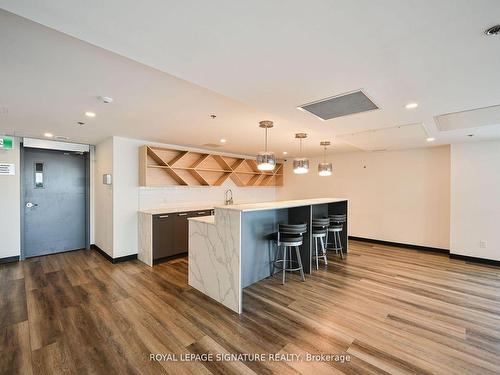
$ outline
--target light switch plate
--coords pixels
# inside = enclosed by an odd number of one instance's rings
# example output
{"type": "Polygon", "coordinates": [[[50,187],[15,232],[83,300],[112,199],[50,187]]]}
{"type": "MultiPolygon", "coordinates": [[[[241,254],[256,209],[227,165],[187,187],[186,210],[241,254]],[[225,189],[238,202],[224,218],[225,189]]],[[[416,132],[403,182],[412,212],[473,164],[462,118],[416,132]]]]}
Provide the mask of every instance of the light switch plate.
{"type": "Polygon", "coordinates": [[[108,185],[112,185],[112,175],[110,174],[103,174],[103,184],[108,185]]]}

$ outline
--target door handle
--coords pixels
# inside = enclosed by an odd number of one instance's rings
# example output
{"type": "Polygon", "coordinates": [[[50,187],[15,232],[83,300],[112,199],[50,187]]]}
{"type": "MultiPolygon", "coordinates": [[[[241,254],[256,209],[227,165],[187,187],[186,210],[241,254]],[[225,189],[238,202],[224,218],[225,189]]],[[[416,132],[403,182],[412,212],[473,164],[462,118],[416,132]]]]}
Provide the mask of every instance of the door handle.
{"type": "Polygon", "coordinates": [[[27,202],[26,205],[27,208],[37,207],[38,205],[38,204],[30,202],[27,202]]]}
{"type": "Polygon", "coordinates": [[[178,216],[187,216],[187,213],[179,213],[178,216]]]}
{"type": "Polygon", "coordinates": [[[197,212],[198,215],[202,215],[206,214],[206,211],[202,212],[197,212]]]}
{"type": "Polygon", "coordinates": [[[167,218],[170,216],[168,215],[163,215],[159,216],[159,219],[167,218]]]}

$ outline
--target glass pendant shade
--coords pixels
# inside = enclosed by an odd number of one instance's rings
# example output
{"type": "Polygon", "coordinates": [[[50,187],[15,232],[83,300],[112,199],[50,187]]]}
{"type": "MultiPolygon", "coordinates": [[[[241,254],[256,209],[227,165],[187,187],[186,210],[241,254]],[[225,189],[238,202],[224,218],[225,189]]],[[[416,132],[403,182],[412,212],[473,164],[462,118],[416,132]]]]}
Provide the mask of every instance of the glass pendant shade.
{"type": "Polygon", "coordinates": [[[259,121],[259,127],[265,129],[265,151],[259,152],[256,158],[257,164],[257,168],[261,171],[271,171],[275,169],[276,163],[276,157],[274,153],[268,151],[268,129],[273,128],[273,121],[259,121]]]}
{"type": "Polygon", "coordinates": [[[296,174],[304,174],[308,173],[309,169],[309,160],[305,158],[298,158],[293,160],[293,172],[296,174]]]}
{"type": "MultiPolygon", "coordinates": [[[[309,169],[309,161],[308,159],[303,157],[298,157],[300,158],[295,158],[293,161],[293,170],[294,174],[304,174],[308,173],[309,169]]],[[[294,135],[296,139],[299,139],[299,148],[299,155],[302,154],[302,140],[308,137],[306,133],[298,133],[294,135]]]]}
{"type": "Polygon", "coordinates": [[[318,172],[319,176],[331,176],[333,167],[332,168],[332,163],[324,162],[320,162],[318,165],[318,172]]]}
{"type": "Polygon", "coordinates": [[[257,156],[257,168],[262,171],[273,171],[276,165],[276,157],[274,153],[270,152],[260,152],[257,156]]]}
{"type": "Polygon", "coordinates": [[[319,144],[324,148],[323,157],[324,160],[318,164],[318,172],[319,176],[325,177],[327,176],[331,176],[332,174],[333,167],[331,162],[327,162],[326,159],[326,152],[327,148],[330,144],[330,141],[323,141],[319,144]]]}

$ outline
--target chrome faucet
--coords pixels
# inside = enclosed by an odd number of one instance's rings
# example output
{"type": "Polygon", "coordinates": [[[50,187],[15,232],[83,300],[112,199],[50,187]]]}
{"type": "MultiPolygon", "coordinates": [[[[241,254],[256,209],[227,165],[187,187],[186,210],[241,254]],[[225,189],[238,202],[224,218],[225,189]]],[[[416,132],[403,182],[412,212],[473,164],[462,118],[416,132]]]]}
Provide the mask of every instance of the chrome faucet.
{"type": "Polygon", "coordinates": [[[233,194],[231,189],[229,189],[225,191],[225,205],[232,205],[233,203],[233,194]]]}

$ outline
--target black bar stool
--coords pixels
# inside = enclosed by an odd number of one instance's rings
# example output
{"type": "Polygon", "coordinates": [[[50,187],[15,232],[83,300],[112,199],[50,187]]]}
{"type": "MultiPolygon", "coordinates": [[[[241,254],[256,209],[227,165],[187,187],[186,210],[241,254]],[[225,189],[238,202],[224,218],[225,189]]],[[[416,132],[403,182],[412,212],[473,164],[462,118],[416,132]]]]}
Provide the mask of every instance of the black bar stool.
{"type": "Polygon", "coordinates": [[[286,272],[300,271],[302,281],[305,281],[305,278],[299,248],[303,243],[303,235],[307,230],[307,224],[278,224],[277,243],[277,249],[275,259],[273,263],[273,274],[275,274],[274,270],[277,269],[282,270],[282,283],[284,286],[286,279],[286,272]],[[297,260],[292,260],[292,247],[294,247],[297,260]],[[280,249],[282,249],[282,258],[279,257],[280,253],[280,249]],[[298,267],[292,267],[295,263],[298,267]]]}
{"type": "Polygon", "coordinates": [[[312,235],[314,243],[315,251],[313,258],[316,262],[316,269],[319,269],[319,259],[322,258],[326,266],[328,264],[327,260],[326,251],[326,241],[330,219],[328,218],[321,218],[317,219],[312,219],[312,235]],[[318,254],[318,241],[321,246],[321,255],[318,254]]]}
{"type": "Polygon", "coordinates": [[[337,214],[335,215],[329,215],[330,222],[328,229],[328,234],[333,233],[333,242],[326,242],[333,244],[333,247],[327,248],[330,250],[335,250],[338,255],[339,250],[342,260],[343,258],[343,249],[340,234],[343,229],[343,225],[346,221],[346,214],[337,214]]]}

